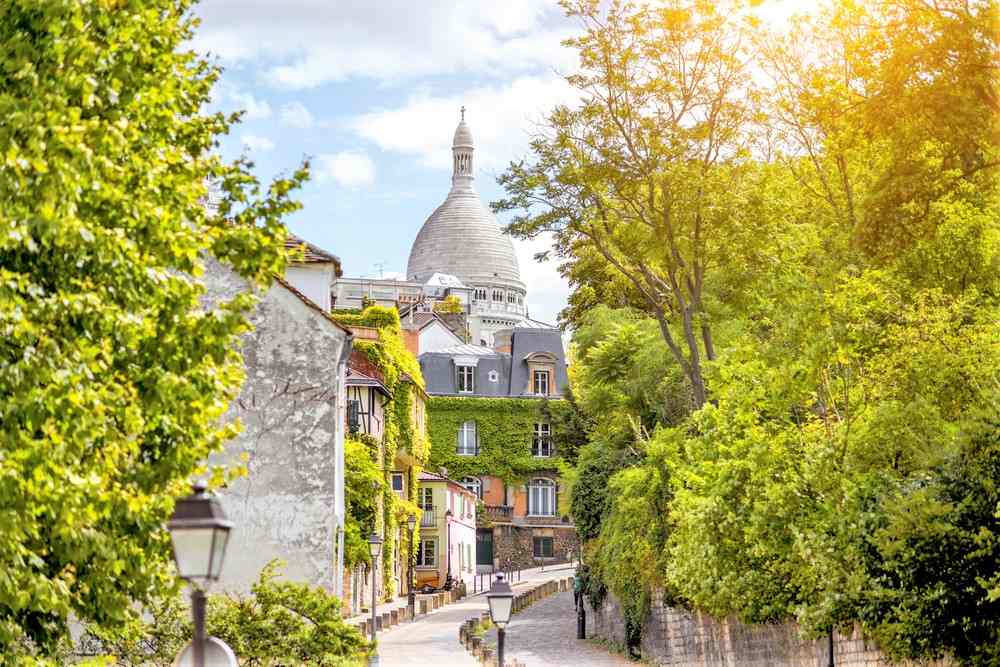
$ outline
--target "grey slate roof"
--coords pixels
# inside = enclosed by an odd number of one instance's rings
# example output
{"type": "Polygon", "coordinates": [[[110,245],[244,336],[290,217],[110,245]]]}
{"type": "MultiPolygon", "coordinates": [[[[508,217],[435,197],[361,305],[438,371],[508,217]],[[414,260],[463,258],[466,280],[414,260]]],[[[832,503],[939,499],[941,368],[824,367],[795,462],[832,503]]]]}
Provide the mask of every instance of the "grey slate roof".
{"type": "Polygon", "coordinates": [[[432,395],[445,395],[487,397],[522,397],[524,388],[528,385],[528,366],[525,359],[534,352],[547,352],[556,357],[555,378],[557,392],[551,396],[560,396],[568,381],[561,331],[555,328],[545,329],[515,327],[512,333],[512,353],[501,353],[481,346],[462,345],[420,355],[419,360],[428,393],[432,395]],[[475,357],[477,361],[474,383],[475,392],[471,394],[457,392],[457,375],[454,361],[456,357],[475,357]],[[497,370],[498,382],[489,382],[489,372],[497,370]]]}
{"type": "Polygon", "coordinates": [[[491,354],[476,354],[478,361],[475,371],[474,384],[474,393],[458,393],[457,388],[457,375],[454,362],[454,356],[473,356],[464,351],[459,351],[465,348],[489,349],[464,345],[444,351],[438,351],[421,354],[419,358],[422,373],[426,383],[428,395],[447,395],[489,397],[500,397],[507,396],[509,392],[509,375],[511,363],[510,355],[489,351],[491,354]],[[497,381],[492,383],[489,379],[490,371],[496,371],[497,381]]]}
{"type": "Polygon", "coordinates": [[[528,384],[528,367],[525,358],[535,352],[547,352],[556,356],[555,375],[556,387],[560,395],[568,383],[568,377],[561,331],[557,329],[523,328],[518,327],[513,330],[512,348],[511,395],[523,396],[523,390],[528,384]]]}

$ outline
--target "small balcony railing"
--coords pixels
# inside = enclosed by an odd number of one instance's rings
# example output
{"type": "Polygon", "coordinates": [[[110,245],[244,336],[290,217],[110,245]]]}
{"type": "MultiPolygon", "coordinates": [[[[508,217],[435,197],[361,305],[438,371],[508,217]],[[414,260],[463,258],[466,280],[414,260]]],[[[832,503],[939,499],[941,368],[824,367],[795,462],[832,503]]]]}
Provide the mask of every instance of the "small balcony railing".
{"type": "Polygon", "coordinates": [[[436,515],[434,509],[424,509],[421,517],[420,526],[423,528],[432,527],[436,527],[436,515]]]}
{"type": "Polygon", "coordinates": [[[486,516],[491,520],[510,521],[513,515],[513,506],[503,505],[485,505],[486,516]]]}

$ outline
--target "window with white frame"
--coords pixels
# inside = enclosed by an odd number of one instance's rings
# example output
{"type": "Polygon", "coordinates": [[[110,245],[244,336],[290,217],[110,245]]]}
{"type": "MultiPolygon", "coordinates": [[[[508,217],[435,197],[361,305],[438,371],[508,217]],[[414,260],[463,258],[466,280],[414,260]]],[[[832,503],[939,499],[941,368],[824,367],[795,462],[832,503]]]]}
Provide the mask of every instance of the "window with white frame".
{"type": "Polygon", "coordinates": [[[467,365],[460,365],[456,367],[457,369],[457,390],[461,393],[474,393],[474,387],[475,367],[467,365]]]}
{"type": "Polygon", "coordinates": [[[466,477],[461,480],[462,486],[474,494],[478,500],[482,498],[482,483],[480,479],[476,477],[466,477]]]}
{"type": "Polygon", "coordinates": [[[531,481],[528,488],[529,492],[529,515],[534,516],[554,516],[556,513],[556,486],[554,482],[550,480],[542,478],[536,478],[531,481]]]}
{"type": "Polygon", "coordinates": [[[532,455],[536,457],[552,457],[553,451],[551,432],[551,426],[547,423],[535,423],[532,444],[532,455]]]}
{"type": "Polygon", "coordinates": [[[548,370],[535,370],[533,374],[534,393],[538,395],[549,395],[549,383],[550,375],[548,370]]]}
{"type": "Polygon", "coordinates": [[[434,507],[433,498],[433,489],[424,487],[419,489],[418,498],[418,505],[420,509],[433,511],[434,507]]]}
{"type": "Polygon", "coordinates": [[[416,557],[416,567],[436,567],[436,561],[437,540],[433,538],[422,538],[418,546],[416,557]]]}
{"type": "Polygon", "coordinates": [[[456,454],[463,455],[473,456],[479,453],[478,449],[477,426],[476,422],[470,420],[462,423],[459,427],[456,454]]]}

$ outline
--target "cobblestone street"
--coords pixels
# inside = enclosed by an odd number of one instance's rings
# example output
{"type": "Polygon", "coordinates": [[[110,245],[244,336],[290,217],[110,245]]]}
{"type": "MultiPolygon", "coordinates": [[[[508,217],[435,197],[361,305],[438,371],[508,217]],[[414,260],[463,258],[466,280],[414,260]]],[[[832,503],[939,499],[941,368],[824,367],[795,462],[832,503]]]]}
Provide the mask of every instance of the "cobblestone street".
{"type": "MultiPolygon", "coordinates": [[[[634,664],[620,655],[614,654],[588,641],[576,639],[576,613],[574,609],[572,591],[555,594],[536,603],[523,612],[513,616],[506,633],[505,650],[507,662],[515,659],[529,667],[548,667],[561,666],[584,667],[615,667],[634,664]]],[[[495,646],[497,639],[496,630],[492,629],[487,635],[487,643],[495,646]]]]}
{"type": "MultiPolygon", "coordinates": [[[[530,667],[559,665],[588,666],[614,666],[631,664],[620,656],[613,655],[589,642],[576,640],[576,619],[571,592],[564,592],[544,599],[512,618],[506,640],[508,661],[515,658],[530,667]]],[[[485,596],[477,595],[434,612],[415,621],[394,627],[378,637],[381,667],[401,667],[423,665],[438,667],[466,666],[473,667],[480,664],[458,642],[458,630],[463,621],[488,609],[485,596]]],[[[527,582],[547,580],[553,576],[566,577],[571,571],[570,567],[546,571],[525,571],[523,581],[514,583],[515,591],[527,582]]],[[[496,633],[493,629],[486,637],[487,643],[496,645],[496,633]]]]}

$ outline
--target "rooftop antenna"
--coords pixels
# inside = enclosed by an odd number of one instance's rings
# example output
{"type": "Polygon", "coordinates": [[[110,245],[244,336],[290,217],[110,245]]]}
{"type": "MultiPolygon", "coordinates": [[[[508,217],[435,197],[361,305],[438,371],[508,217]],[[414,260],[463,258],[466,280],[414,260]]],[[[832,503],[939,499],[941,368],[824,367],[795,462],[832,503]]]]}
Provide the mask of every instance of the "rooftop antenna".
{"type": "Polygon", "coordinates": [[[379,277],[381,280],[384,276],[384,272],[383,270],[385,265],[384,262],[377,262],[374,266],[379,272],[379,277]]]}

